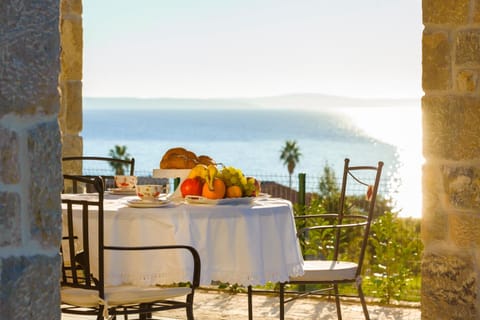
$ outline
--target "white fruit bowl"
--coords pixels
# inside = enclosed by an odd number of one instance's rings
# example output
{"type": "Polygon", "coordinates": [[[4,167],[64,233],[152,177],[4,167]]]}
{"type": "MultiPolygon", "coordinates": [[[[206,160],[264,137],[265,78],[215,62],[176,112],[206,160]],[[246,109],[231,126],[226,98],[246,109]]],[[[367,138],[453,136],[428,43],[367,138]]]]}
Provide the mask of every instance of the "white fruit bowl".
{"type": "MultiPolygon", "coordinates": [[[[180,180],[177,189],[173,192],[172,197],[171,195],[172,200],[183,200],[183,198],[181,192],[180,187],[182,183],[188,176],[191,170],[192,169],[153,169],[153,174],[151,175],[155,178],[163,178],[174,179],[179,178],[180,180]]],[[[173,190],[173,184],[169,187],[173,190]]]]}

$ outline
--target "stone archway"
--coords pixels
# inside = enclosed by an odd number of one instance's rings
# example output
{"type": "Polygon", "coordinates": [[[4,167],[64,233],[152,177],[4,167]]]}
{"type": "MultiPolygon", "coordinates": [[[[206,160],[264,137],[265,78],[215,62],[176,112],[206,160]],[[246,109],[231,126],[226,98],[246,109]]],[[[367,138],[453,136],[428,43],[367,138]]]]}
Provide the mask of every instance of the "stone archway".
{"type": "MultiPolygon", "coordinates": [[[[477,300],[480,285],[477,280],[479,269],[480,255],[477,248],[480,243],[480,217],[478,213],[480,205],[480,149],[477,140],[480,135],[480,104],[478,80],[480,68],[480,30],[476,25],[480,20],[480,0],[422,0],[424,30],[422,44],[423,79],[422,83],[425,94],[422,100],[424,156],[426,160],[423,173],[423,200],[422,237],[425,248],[422,266],[422,319],[477,319],[480,315],[477,300]]],[[[66,47],[62,68],[61,86],[64,93],[60,115],[63,120],[62,127],[64,134],[64,152],[71,154],[81,154],[82,144],[79,134],[81,130],[81,83],[82,51],[81,32],[81,0],[62,1],[62,45],[66,47]]]]}
{"type": "MultiPolygon", "coordinates": [[[[35,314],[38,318],[60,319],[58,304],[58,259],[55,254],[60,236],[59,224],[60,212],[59,200],[61,139],[64,153],[81,154],[82,104],[82,0],[5,0],[0,2],[0,148],[0,289],[2,317],[13,318],[35,314]],[[40,283],[49,285],[48,290],[29,290],[40,287],[40,283]],[[29,300],[28,306],[17,304],[29,300]],[[56,87],[61,88],[61,99],[56,87]]],[[[480,0],[423,0],[423,87],[425,94],[422,101],[424,154],[422,239],[425,247],[422,268],[422,319],[476,319],[480,317],[479,303],[480,245],[480,89],[478,83],[480,67],[480,0]]]]}

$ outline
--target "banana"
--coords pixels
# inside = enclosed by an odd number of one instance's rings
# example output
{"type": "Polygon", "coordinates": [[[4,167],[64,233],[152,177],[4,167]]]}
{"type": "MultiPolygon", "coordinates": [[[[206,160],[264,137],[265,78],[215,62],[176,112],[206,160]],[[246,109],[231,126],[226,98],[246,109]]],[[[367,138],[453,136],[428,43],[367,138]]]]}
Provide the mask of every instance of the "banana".
{"type": "Polygon", "coordinates": [[[206,178],[209,173],[207,166],[202,164],[197,164],[196,166],[192,168],[188,176],[188,178],[192,178],[199,177],[204,180],[206,180],[206,178]]]}
{"type": "Polygon", "coordinates": [[[209,164],[207,168],[208,173],[207,176],[206,181],[208,184],[210,190],[212,190],[214,189],[213,184],[213,182],[218,173],[218,170],[216,166],[212,164],[209,164]]]}

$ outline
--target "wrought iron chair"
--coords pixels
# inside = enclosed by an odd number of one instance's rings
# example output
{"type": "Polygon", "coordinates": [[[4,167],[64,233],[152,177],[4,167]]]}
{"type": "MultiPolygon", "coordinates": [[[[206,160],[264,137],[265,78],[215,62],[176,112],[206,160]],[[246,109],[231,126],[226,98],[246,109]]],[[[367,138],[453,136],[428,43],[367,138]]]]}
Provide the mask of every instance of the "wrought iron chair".
{"type": "Polygon", "coordinates": [[[91,185],[97,192],[81,199],[62,194],[62,203],[64,208],[63,221],[63,239],[61,249],[62,256],[61,305],[62,314],[93,315],[100,319],[108,318],[113,320],[119,315],[124,315],[125,319],[130,315],[138,315],[139,319],[151,319],[154,312],[172,309],[185,308],[187,319],[194,319],[193,309],[194,291],[199,285],[201,264],[199,254],[193,247],[182,245],[160,245],[127,247],[116,246],[104,242],[104,211],[103,207],[104,199],[103,180],[99,177],[85,177],[64,175],[64,181],[74,181],[78,183],[91,185]],[[105,286],[104,253],[108,251],[116,251],[120,253],[127,251],[137,251],[139,250],[182,250],[191,253],[193,264],[193,272],[189,286],[170,286],[166,287],[154,286],[143,287],[130,285],[105,286]],[[90,265],[93,260],[98,264],[98,271],[90,265]],[[89,240],[89,235],[98,239],[98,243],[89,240]],[[89,220],[92,215],[96,215],[95,219],[89,220]],[[178,297],[186,297],[184,301],[178,297]]]}
{"type": "Polygon", "coordinates": [[[336,213],[314,214],[295,217],[301,245],[307,248],[323,248],[322,253],[310,260],[305,256],[304,267],[304,275],[290,278],[288,282],[279,284],[280,311],[280,320],[285,318],[285,304],[299,297],[317,293],[334,293],[338,320],[342,319],[340,300],[339,285],[345,283],[351,283],[355,284],[362,307],[365,319],[370,319],[362,287],[362,267],[369,237],[371,223],[374,218],[376,201],[383,165],[381,161],[375,166],[350,166],[350,159],[345,159],[343,176],[338,201],[336,213]],[[352,233],[361,239],[357,245],[358,249],[354,254],[350,253],[348,258],[342,257],[342,250],[345,246],[348,239],[352,239],[352,233]],[[327,285],[310,291],[299,290],[295,292],[286,292],[285,288],[287,284],[294,284],[301,285],[305,289],[307,284],[327,285]],[[285,298],[286,293],[292,293],[287,300],[285,298]]]}
{"type": "MultiPolygon", "coordinates": [[[[96,174],[84,174],[82,169],[86,163],[95,163],[102,164],[106,167],[111,163],[115,163],[126,167],[126,174],[133,176],[135,171],[135,158],[128,159],[130,160],[107,157],[89,156],[69,156],[61,158],[63,163],[69,162],[72,167],[74,167],[76,172],[75,175],[80,175],[87,177],[101,176],[104,182],[104,188],[110,188],[115,187],[114,179],[114,175],[96,174]],[[81,172],[80,174],[77,172],[81,172]]],[[[73,186],[74,192],[78,192],[75,189],[77,188],[75,184],[73,186]]],[[[74,174],[74,172],[63,172],[66,174],[74,174]]]]}

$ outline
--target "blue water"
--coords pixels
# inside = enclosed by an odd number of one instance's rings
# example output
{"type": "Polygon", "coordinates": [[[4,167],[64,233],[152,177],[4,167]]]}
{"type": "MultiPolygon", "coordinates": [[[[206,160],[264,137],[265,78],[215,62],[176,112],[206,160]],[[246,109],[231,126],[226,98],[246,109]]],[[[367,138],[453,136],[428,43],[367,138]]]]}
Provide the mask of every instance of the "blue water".
{"type": "MultiPolygon", "coordinates": [[[[325,164],[331,166],[340,177],[343,167],[343,159],[347,157],[355,164],[376,164],[380,159],[386,163],[382,182],[396,189],[402,182],[400,169],[406,165],[401,146],[388,143],[369,135],[341,112],[285,110],[211,110],[138,109],[134,106],[129,110],[93,109],[84,105],[83,139],[85,155],[106,155],[116,145],[126,145],[128,153],[136,158],[136,174],[150,174],[154,168],[158,168],[161,157],[169,148],[182,146],[198,154],[207,154],[220,163],[242,169],[245,174],[263,177],[288,176],[288,171],[280,159],[280,151],[287,140],[296,140],[302,155],[295,169],[295,174],[302,172],[307,174],[308,189],[314,191],[318,177],[322,174],[325,164]]],[[[419,216],[418,212],[409,215],[419,216]]]]}
{"type": "Polygon", "coordinates": [[[369,163],[382,159],[391,166],[395,164],[395,147],[362,135],[355,128],[339,115],[326,113],[299,111],[271,110],[250,111],[246,110],[177,110],[88,110],[84,111],[84,127],[83,131],[85,154],[106,154],[115,145],[126,145],[129,153],[135,157],[138,170],[150,171],[157,167],[164,152],[171,147],[182,146],[191,150],[198,154],[208,154],[218,162],[238,167],[245,172],[277,175],[288,173],[279,158],[281,149],[287,140],[296,140],[302,155],[295,171],[316,174],[321,173],[326,162],[332,165],[341,161],[346,157],[350,157],[354,160],[369,163]]]}

